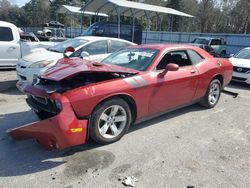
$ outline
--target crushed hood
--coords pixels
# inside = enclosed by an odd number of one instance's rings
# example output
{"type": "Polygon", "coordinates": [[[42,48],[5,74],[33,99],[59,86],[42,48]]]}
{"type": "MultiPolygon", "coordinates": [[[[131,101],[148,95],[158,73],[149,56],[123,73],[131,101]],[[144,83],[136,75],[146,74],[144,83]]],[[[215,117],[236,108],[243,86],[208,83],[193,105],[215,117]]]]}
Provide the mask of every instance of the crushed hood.
{"type": "Polygon", "coordinates": [[[101,73],[105,72],[114,73],[120,73],[135,74],[139,72],[139,71],[132,69],[122,67],[113,65],[105,64],[94,62],[92,62],[78,58],[63,58],[65,59],[60,59],[56,65],[48,69],[41,77],[44,79],[52,80],[55,81],[59,81],[76,75],[82,73],[87,72],[85,73],[97,72],[101,73]]]}

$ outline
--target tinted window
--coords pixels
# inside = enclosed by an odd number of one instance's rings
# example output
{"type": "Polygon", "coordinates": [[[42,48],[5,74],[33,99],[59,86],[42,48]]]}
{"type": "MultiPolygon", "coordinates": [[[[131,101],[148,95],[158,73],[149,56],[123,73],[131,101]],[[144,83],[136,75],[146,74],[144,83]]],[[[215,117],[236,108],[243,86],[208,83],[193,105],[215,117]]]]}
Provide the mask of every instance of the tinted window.
{"type": "Polygon", "coordinates": [[[222,45],[221,42],[221,40],[219,39],[214,39],[212,40],[210,45],[222,45]]]}
{"type": "Polygon", "coordinates": [[[192,50],[188,50],[188,54],[193,64],[197,64],[203,60],[203,57],[202,57],[196,52],[192,50]]]}
{"type": "Polygon", "coordinates": [[[158,70],[165,69],[166,65],[170,63],[173,63],[179,65],[181,67],[191,65],[191,63],[186,51],[173,51],[168,53],[162,58],[162,59],[159,63],[156,68],[158,70]]]}
{"type": "Polygon", "coordinates": [[[107,41],[105,40],[103,41],[101,41],[95,42],[85,46],[85,47],[82,48],[82,51],[86,51],[87,52],[91,55],[106,54],[108,53],[108,48],[107,41]]]}
{"type": "Polygon", "coordinates": [[[96,31],[99,27],[100,26],[92,25],[83,33],[83,36],[92,36],[96,31]]]}
{"type": "Polygon", "coordinates": [[[11,29],[6,27],[0,27],[0,41],[13,41],[13,35],[11,29]]]}
{"type": "Polygon", "coordinates": [[[126,47],[130,45],[131,44],[119,41],[111,40],[110,52],[112,53],[117,51],[122,48],[126,47]]]}

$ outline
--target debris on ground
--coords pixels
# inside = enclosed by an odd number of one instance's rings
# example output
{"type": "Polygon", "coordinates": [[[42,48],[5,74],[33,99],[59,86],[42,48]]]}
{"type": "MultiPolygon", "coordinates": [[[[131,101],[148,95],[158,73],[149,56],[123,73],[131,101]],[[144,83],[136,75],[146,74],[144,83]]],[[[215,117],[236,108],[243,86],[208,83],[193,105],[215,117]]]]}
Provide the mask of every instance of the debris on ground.
{"type": "Polygon", "coordinates": [[[196,187],[192,185],[188,185],[187,188],[194,188],[196,187]]]}
{"type": "Polygon", "coordinates": [[[222,92],[229,95],[233,96],[233,98],[237,98],[239,94],[234,92],[223,89],[222,92]]]}
{"type": "Polygon", "coordinates": [[[92,175],[95,177],[100,175],[99,170],[97,168],[92,171],[92,175]]]}
{"type": "Polygon", "coordinates": [[[134,187],[136,182],[138,182],[138,179],[136,177],[132,176],[126,176],[123,180],[123,182],[122,180],[123,185],[127,186],[134,187]]]}

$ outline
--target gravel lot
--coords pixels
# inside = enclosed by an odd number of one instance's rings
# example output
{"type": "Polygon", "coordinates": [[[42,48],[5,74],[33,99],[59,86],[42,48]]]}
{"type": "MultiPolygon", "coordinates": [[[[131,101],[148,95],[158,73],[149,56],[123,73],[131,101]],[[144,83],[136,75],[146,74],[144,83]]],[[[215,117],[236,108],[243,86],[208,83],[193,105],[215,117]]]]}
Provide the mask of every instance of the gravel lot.
{"type": "Polygon", "coordinates": [[[34,188],[39,187],[108,187],[125,187],[120,180],[127,176],[134,176],[139,179],[135,187],[156,187],[185,188],[190,185],[196,188],[204,187],[211,188],[229,188],[233,187],[246,188],[250,186],[250,86],[234,83],[226,89],[240,94],[236,99],[231,96],[223,94],[219,103],[214,109],[208,110],[196,105],[191,106],[134,126],[130,130],[119,142],[105,146],[98,145],[90,141],[84,145],[60,151],[44,151],[34,140],[18,141],[13,140],[4,132],[8,129],[38,120],[37,118],[24,101],[25,97],[15,87],[15,71],[0,71],[0,187],[34,188]]]}

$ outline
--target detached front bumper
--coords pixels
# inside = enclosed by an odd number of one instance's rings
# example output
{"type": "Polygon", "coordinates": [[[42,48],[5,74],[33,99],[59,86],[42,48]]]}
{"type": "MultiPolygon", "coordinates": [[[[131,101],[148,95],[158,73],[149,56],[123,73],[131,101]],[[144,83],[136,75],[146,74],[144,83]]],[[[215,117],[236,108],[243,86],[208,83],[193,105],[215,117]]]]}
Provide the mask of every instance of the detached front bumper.
{"type": "Polygon", "coordinates": [[[35,139],[46,149],[52,149],[54,148],[63,149],[67,147],[83,144],[86,142],[88,120],[80,120],[76,117],[69,101],[65,96],[57,94],[53,94],[50,98],[60,101],[62,110],[56,115],[50,118],[37,122],[29,124],[16,128],[7,131],[10,136],[17,140],[30,139],[35,139]]]}

